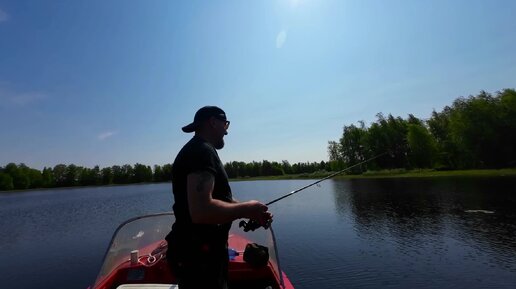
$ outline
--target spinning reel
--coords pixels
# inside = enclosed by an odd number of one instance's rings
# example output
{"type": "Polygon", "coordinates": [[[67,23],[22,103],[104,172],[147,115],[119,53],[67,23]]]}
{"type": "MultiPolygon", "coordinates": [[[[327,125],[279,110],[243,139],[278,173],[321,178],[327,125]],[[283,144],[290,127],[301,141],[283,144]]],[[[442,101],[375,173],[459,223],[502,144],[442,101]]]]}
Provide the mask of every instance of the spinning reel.
{"type": "Polygon", "coordinates": [[[246,222],[245,220],[240,221],[239,226],[240,227],[242,228],[243,227],[244,232],[253,231],[254,231],[259,228],[262,227],[266,230],[270,227],[272,220],[266,221],[268,222],[264,225],[263,226],[261,225],[257,222],[254,220],[250,219],[246,222]]]}

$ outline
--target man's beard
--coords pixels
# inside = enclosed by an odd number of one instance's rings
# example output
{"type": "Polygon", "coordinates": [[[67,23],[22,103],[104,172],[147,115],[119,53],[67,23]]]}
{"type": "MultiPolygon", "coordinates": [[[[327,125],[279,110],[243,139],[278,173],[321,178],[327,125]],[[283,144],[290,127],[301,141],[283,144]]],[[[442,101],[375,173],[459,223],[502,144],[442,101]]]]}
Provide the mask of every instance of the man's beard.
{"type": "Polygon", "coordinates": [[[218,150],[222,149],[223,148],[225,144],[223,139],[221,138],[218,142],[214,144],[214,147],[218,150]]]}

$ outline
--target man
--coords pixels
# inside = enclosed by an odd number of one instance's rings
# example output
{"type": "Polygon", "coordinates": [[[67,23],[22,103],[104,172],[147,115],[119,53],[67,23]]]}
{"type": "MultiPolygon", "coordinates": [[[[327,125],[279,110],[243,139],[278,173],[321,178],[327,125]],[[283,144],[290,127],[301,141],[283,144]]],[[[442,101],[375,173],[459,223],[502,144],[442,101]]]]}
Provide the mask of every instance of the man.
{"type": "Polygon", "coordinates": [[[176,219],[171,231],[166,238],[169,244],[167,258],[171,268],[178,278],[179,289],[227,289],[228,257],[227,246],[228,234],[232,221],[241,218],[248,218],[254,220],[263,225],[271,221],[273,217],[265,205],[257,201],[238,202],[233,199],[227,176],[216,150],[224,148],[224,137],[230,124],[223,109],[213,106],[205,106],[198,110],[195,115],[192,123],[182,128],[185,133],[195,132],[194,136],[179,152],[173,164],[173,192],[175,200],[173,207],[176,219]]]}

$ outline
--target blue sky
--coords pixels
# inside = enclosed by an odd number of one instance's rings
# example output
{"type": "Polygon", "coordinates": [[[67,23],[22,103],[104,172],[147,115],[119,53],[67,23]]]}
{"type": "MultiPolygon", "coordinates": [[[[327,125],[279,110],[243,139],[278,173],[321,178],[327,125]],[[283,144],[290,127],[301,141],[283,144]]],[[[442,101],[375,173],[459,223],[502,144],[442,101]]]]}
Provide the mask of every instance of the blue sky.
{"type": "Polygon", "coordinates": [[[231,122],[225,148],[219,153],[223,161],[319,161],[327,159],[327,142],[341,137],[343,126],[362,120],[369,124],[379,112],[405,117],[410,113],[428,119],[433,109],[439,111],[458,97],[516,87],[516,1],[326,1],[322,0],[228,1],[0,1],[0,166],[10,162],[23,163],[39,169],[61,163],[87,166],[143,163],[149,165],[170,163],[180,148],[192,136],[179,129],[191,121],[196,110],[203,105],[218,105],[225,110],[231,122]]]}

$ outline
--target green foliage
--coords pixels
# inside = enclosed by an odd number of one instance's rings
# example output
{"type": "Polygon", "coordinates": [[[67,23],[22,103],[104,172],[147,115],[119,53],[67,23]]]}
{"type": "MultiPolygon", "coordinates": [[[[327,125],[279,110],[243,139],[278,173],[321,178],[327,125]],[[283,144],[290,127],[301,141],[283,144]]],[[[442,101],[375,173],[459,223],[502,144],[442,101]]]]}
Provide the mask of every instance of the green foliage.
{"type": "Polygon", "coordinates": [[[12,177],[8,174],[6,173],[0,172],[0,190],[13,190],[14,188],[12,177]]]}
{"type": "Polygon", "coordinates": [[[230,162],[225,164],[224,167],[229,178],[241,178],[258,177],[281,176],[288,174],[310,174],[318,171],[322,171],[329,167],[329,163],[324,162],[316,163],[318,162],[308,163],[297,163],[292,165],[287,161],[285,160],[280,163],[274,161],[272,162],[265,160],[261,162],[254,161],[250,163],[240,162],[230,162]]]}
{"type": "Polygon", "coordinates": [[[344,126],[343,135],[339,143],[330,140],[328,147],[329,158],[331,162],[341,161],[349,166],[368,158],[386,152],[390,153],[391,157],[382,157],[354,171],[361,172],[367,169],[377,170],[401,168],[409,169],[418,168],[457,169],[512,167],[516,165],[516,106],[516,91],[512,89],[505,89],[494,96],[482,90],[477,96],[461,97],[457,98],[451,106],[447,106],[440,112],[433,111],[432,117],[425,122],[410,114],[406,120],[389,114],[386,118],[381,112],[377,116],[377,120],[367,129],[361,121],[359,127],[352,125],[344,126]]]}
{"type": "Polygon", "coordinates": [[[338,161],[342,159],[343,159],[341,152],[342,150],[339,143],[335,141],[329,141],[328,144],[328,151],[329,161],[331,162],[338,161]]]}
{"type": "Polygon", "coordinates": [[[135,164],[134,168],[130,165],[106,167],[101,169],[97,166],[90,168],[83,167],[72,164],[69,165],[59,164],[52,168],[45,167],[42,171],[36,169],[30,168],[23,164],[18,165],[11,163],[4,168],[0,168],[0,190],[11,190],[15,189],[20,190],[32,188],[46,188],[70,186],[86,186],[99,185],[124,184],[142,182],[154,182],[171,181],[172,171],[172,164],[167,164],[162,167],[156,165],[154,173],[150,166],[146,166],[141,164],[135,164]]]}
{"type": "Polygon", "coordinates": [[[63,164],[59,164],[55,166],[54,165],[53,172],[54,178],[54,182],[57,187],[65,186],[66,184],[66,175],[65,175],[67,168],[67,166],[63,164]]]}
{"type": "Polygon", "coordinates": [[[64,173],[64,186],[69,187],[79,185],[79,175],[81,174],[82,170],[81,168],[73,164],[72,164],[68,166],[67,166],[64,173]]]}
{"type": "Polygon", "coordinates": [[[499,104],[500,108],[499,116],[501,120],[499,130],[500,137],[499,140],[504,145],[498,148],[499,154],[504,156],[504,166],[516,166],[516,96],[516,91],[512,89],[506,89],[499,93],[498,96],[500,100],[499,104]]]}
{"type": "Polygon", "coordinates": [[[132,181],[136,183],[147,182],[152,182],[153,174],[152,170],[150,166],[146,166],[138,163],[134,166],[132,181]]]}
{"type": "Polygon", "coordinates": [[[274,176],[283,175],[284,173],[283,168],[282,170],[282,165],[276,162],[272,162],[272,163],[266,160],[264,160],[261,165],[259,171],[259,175],[262,176],[274,176]]]}
{"type": "Polygon", "coordinates": [[[154,166],[153,181],[156,182],[161,182],[165,181],[165,180],[161,166],[157,165],[154,166]]]}
{"type": "MultiPolygon", "coordinates": [[[[350,165],[350,166],[361,162],[366,159],[365,141],[366,131],[364,123],[360,121],[360,126],[358,127],[354,126],[353,124],[349,126],[344,126],[343,135],[339,141],[340,154],[338,154],[342,159],[346,163],[350,165]]],[[[354,167],[351,172],[354,173],[361,173],[364,168],[362,167],[354,167]]]]}
{"type": "Polygon", "coordinates": [[[409,151],[409,158],[410,166],[414,168],[431,168],[433,164],[436,154],[436,145],[435,141],[431,135],[426,127],[421,123],[417,124],[409,124],[408,127],[407,140],[409,151]]]}
{"type": "Polygon", "coordinates": [[[55,179],[53,171],[51,168],[47,168],[45,167],[42,172],[42,187],[48,188],[56,186],[55,185],[55,179]]]}
{"type": "Polygon", "coordinates": [[[113,171],[111,167],[106,167],[101,170],[101,176],[102,184],[107,185],[109,185],[113,183],[113,171]]]}
{"type": "MultiPolygon", "coordinates": [[[[440,112],[433,111],[430,119],[424,121],[411,114],[405,119],[390,114],[386,117],[381,113],[377,114],[377,120],[367,128],[363,122],[353,125],[344,126],[342,137],[338,141],[328,141],[328,149],[329,161],[290,164],[286,159],[281,162],[267,161],[246,163],[233,161],[224,165],[229,178],[264,177],[276,177],[288,174],[300,175],[311,178],[329,171],[338,171],[388,151],[388,154],[355,168],[351,173],[373,174],[372,171],[395,172],[417,168],[433,168],[437,170],[516,167],[516,90],[506,89],[492,95],[483,91],[476,96],[460,97],[440,112]]],[[[41,171],[28,167],[24,164],[10,163],[0,169],[0,190],[98,185],[123,184],[146,182],[172,181],[172,164],[155,165],[153,171],[150,166],[141,164],[106,167],[101,169],[97,166],[91,169],[74,165],[59,164],[51,168],[46,167],[41,171]]]]}
{"type": "Polygon", "coordinates": [[[23,164],[17,165],[13,163],[8,163],[10,164],[7,164],[4,170],[5,173],[9,174],[12,179],[12,184],[13,182],[14,189],[26,189],[30,188],[30,179],[28,173],[29,168],[23,164]]]}
{"type": "Polygon", "coordinates": [[[99,166],[95,166],[93,169],[85,168],[80,168],[79,184],[83,186],[96,185],[101,185],[102,183],[102,177],[101,172],[99,166]]]}
{"type": "Polygon", "coordinates": [[[165,181],[172,181],[172,164],[165,164],[162,169],[162,180],[165,181]]]}
{"type": "Polygon", "coordinates": [[[282,163],[281,168],[284,174],[292,174],[293,172],[291,164],[286,160],[283,160],[282,163]]]}
{"type": "Polygon", "coordinates": [[[428,124],[437,141],[439,150],[447,165],[452,168],[496,168],[514,166],[516,161],[515,147],[516,143],[514,133],[516,126],[516,92],[511,89],[506,89],[493,96],[483,91],[479,95],[466,98],[462,97],[455,100],[451,107],[446,107],[442,113],[434,113],[428,124]]]}

